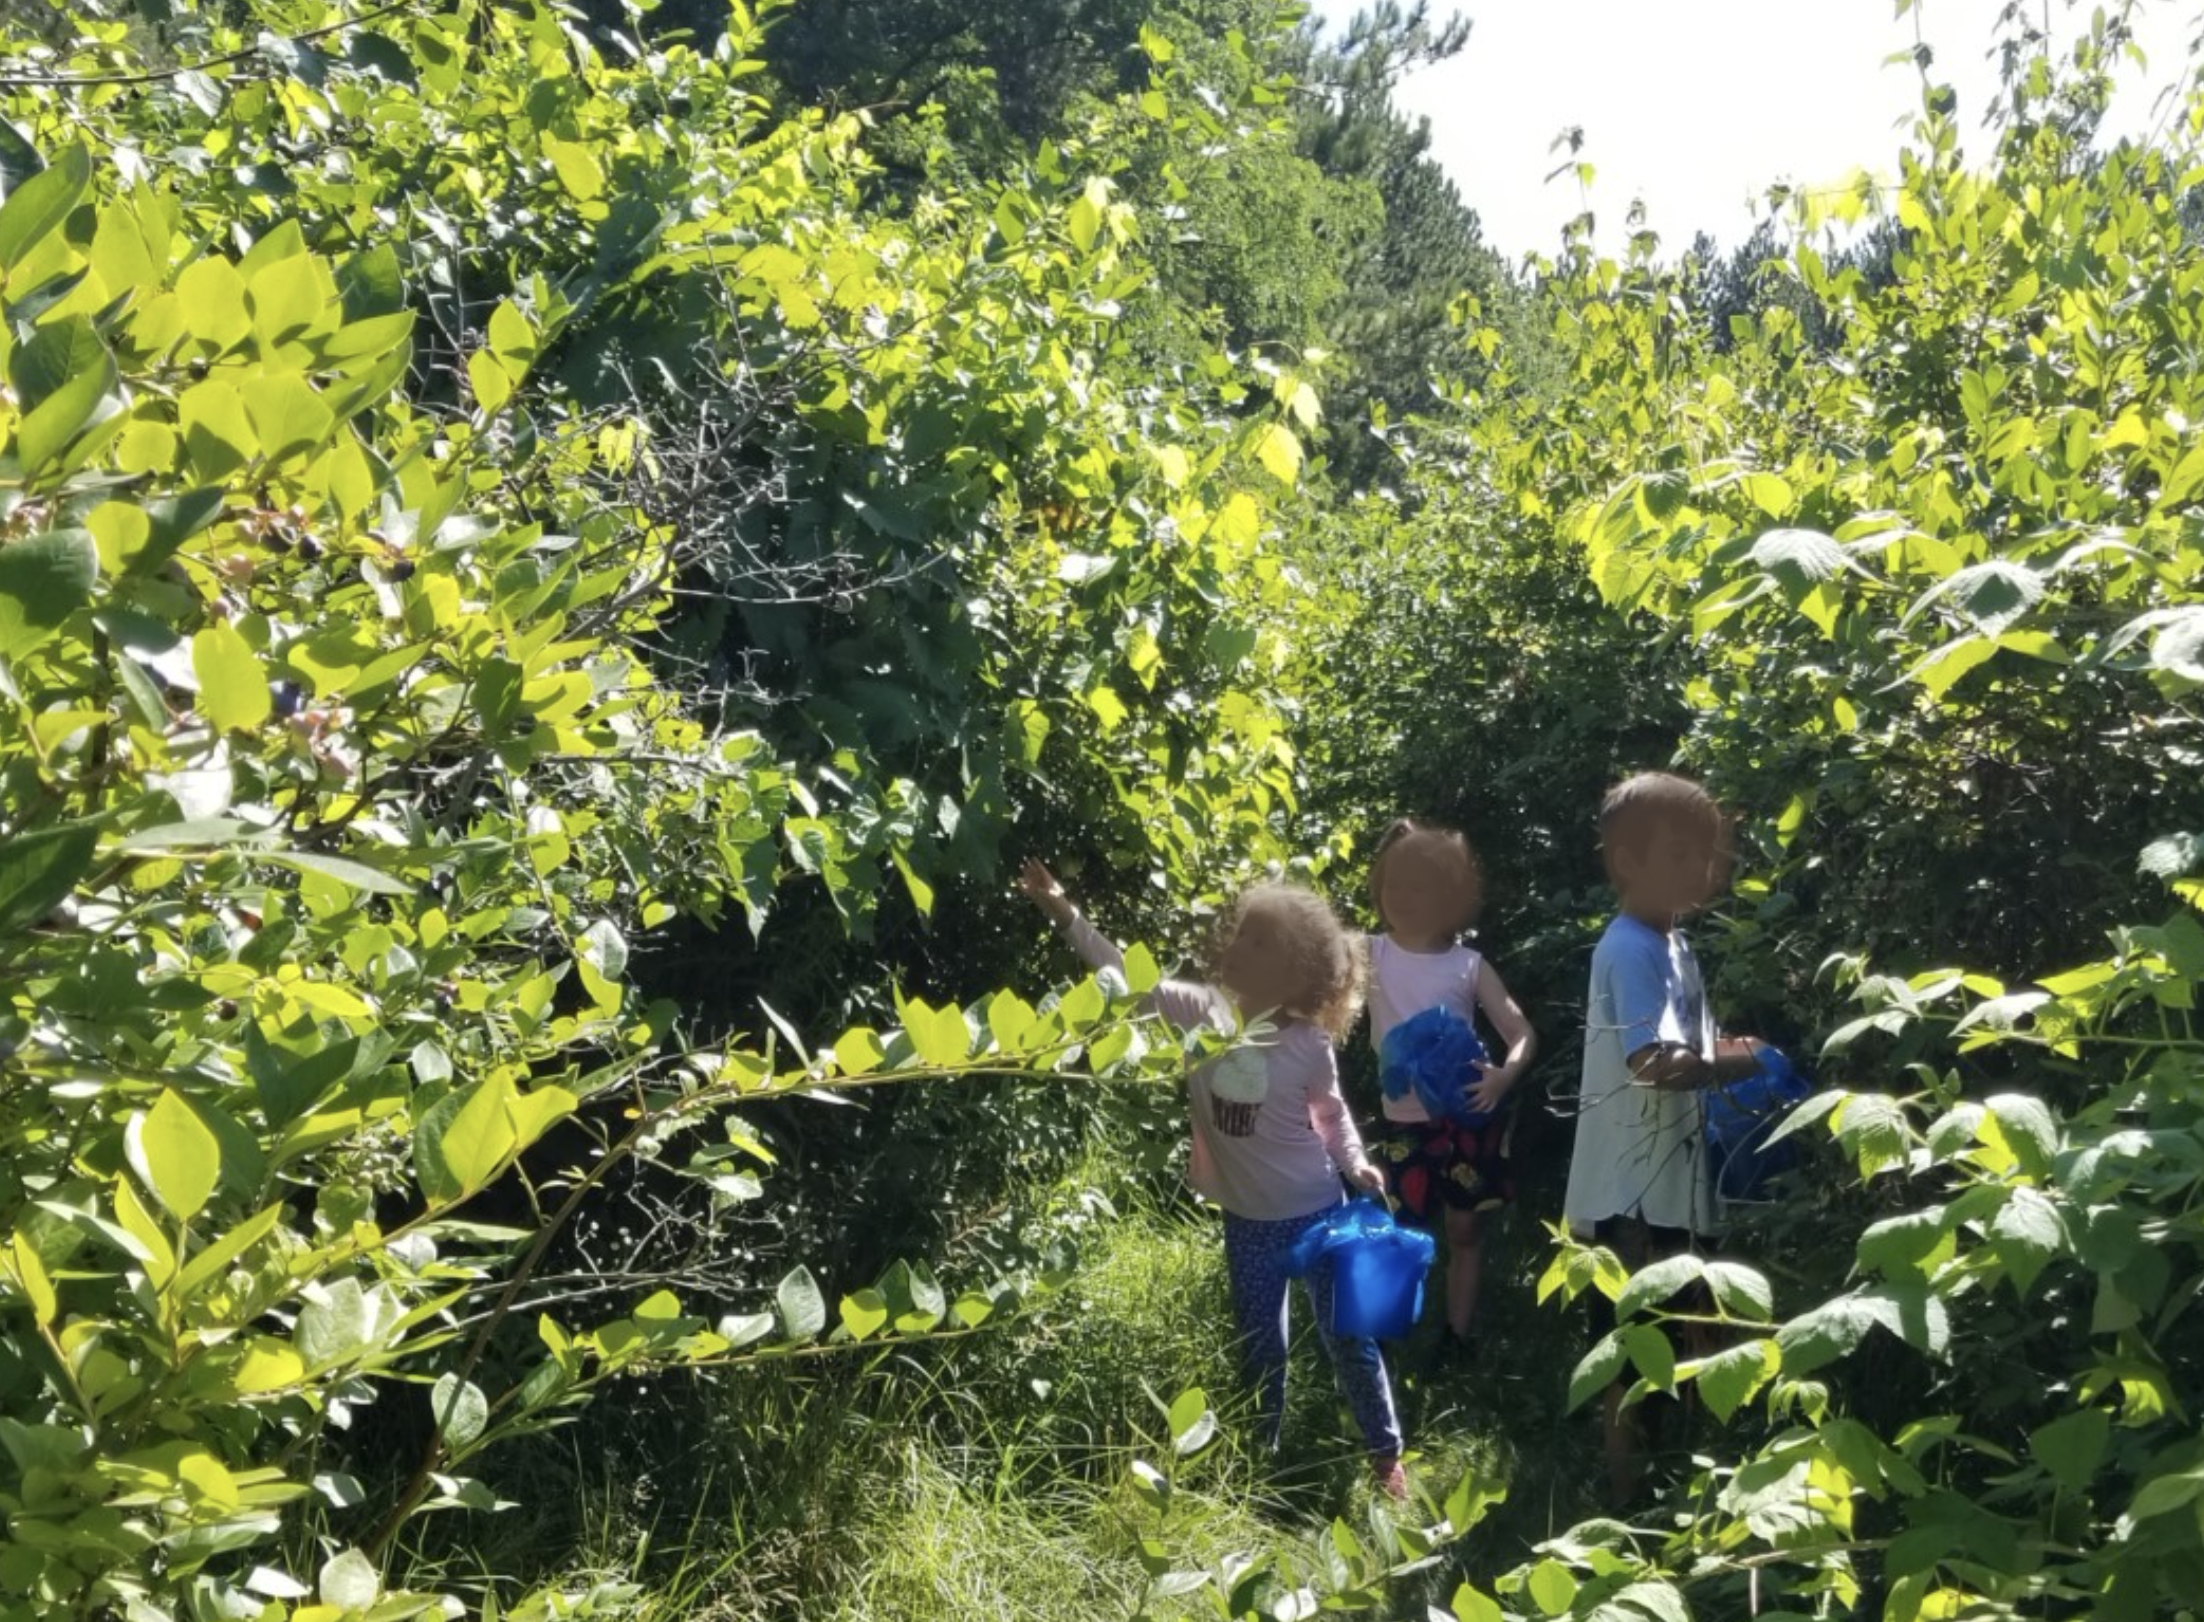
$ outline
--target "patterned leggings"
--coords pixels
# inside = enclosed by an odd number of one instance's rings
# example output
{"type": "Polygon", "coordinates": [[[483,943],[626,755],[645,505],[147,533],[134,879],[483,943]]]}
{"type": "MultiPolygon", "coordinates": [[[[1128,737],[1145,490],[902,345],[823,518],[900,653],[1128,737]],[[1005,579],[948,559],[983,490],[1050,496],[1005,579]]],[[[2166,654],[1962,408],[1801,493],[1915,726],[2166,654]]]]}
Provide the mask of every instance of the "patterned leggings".
{"type": "MultiPolygon", "coordinates": [[[[1326,1211],[1279,1221],[1258,1221],[1225,1214],[1224,1223],[1228,1280],[1248,1375],[1256,1389],[1264,1441],[1274,1449],[1279,1443],[1284,1415],[1288,1357],[1289,1303],[1285,1258],[1294,1241],[1326,1211]]],[[[1331,1331],[1332,1287],[1330,1262],[1320,1263],[1304,1279],[1320,1339],[1333,1366],[1342,1392],[1373,1456],[1398,1457],[1402,1440],[1383,1357],[1375,1341],[1336,1338],[1331,1331]]]]}

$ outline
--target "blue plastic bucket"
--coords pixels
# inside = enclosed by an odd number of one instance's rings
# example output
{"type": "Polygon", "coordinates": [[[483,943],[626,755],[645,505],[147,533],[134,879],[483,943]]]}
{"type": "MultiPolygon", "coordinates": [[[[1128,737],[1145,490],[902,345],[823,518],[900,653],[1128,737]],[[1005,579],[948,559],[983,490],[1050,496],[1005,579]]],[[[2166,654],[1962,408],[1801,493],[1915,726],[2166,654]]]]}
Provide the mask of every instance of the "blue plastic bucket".
{"type": "Polygon", "coordinates": [[[1332,1333],[1355,1339],[1394,1339],[1407,1335],[1421,1315],[1424,1282],[1437,1247],[1432,1235],[1397,1225],[1388,1209],[1365,1197],[1341,1205],[1310,1225],[1288,1252],[1285,1266],[1289,1276],[1301,1277],[1319,1265],[1329,1265],[1332,1276],[1332,1333]]]}
{"type": "Polygon", "coordinates": [[[1774,1180],[1797,1165],[1799,1152],[1795,1138],[1771,1145],[1767,1142],[1791,1111],[1814,1091],[1811,1082],[1795,1070],[1786,1055],[1771,1047],[1762,1048],[1760,1067],[1746,1078],[1708,1091],[1705,1102],[1705,1134],[1715,1192],[1721,1199],[1738,1204],[1767,1200],[1774,1180]]]}
{"type": "Polygon", "coordinates": [[[1331,1251],[1333,1308],[1331,1328],[1336,1336],[1358,1339],[1397,1339],[1408,1335],[1421,1316],[1425,1282],[1436,1249],[1432,1236],[1390,1225],[1382,1230],[1365,1229],[1346,1238],[1331,1251]]]}

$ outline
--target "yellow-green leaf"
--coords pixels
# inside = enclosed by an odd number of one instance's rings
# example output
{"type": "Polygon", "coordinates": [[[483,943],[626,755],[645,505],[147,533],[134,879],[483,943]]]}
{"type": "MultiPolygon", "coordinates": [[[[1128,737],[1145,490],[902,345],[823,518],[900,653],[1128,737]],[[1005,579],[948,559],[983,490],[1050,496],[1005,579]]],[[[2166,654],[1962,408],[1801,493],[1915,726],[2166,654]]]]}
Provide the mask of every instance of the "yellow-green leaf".
{"type": "Polygon", "coordinates": [[[1303,458],[1302,446],[1294,433],[1281,422],[1272,422],[1265,425],[1256,445],[1255,456],[1271,474],[1283,483],[1291,486],[1297,481],[1303,458]]]}
{"type": "Polygon", "coordinates": [[[598,199],[605,190],[605,175],[595,156],[586,146],[546,136],[542,142],[543,152],[552,164],[561,187],[577,202],[589,202],[598,199]]]}
{"type": "Polygon", "coordinates": [[[477,350],[467,357],[466,370],[477,405],[485,411],[493,413],[501,409],[513,393],[512,379],[496,357],[487,350],[477,350]]]}
{"type": "Polygon", "coordinates": [[[272,715],[272,699],[263,661],[232,624],[218,620],[195,634],[192,641],[192,665],[200,686],[196,707],[216,728],[224,730],[258,728],[272,715]]]}
{"type": "Polygon", "coordinates": [[[172,1090],[165,1089],[150,1110],[134,1115],[126,1132],[126,1151],[133,1167],[169,1213],[179,1221],[188,1223],[203,1209],[218,1183],[221,1166],[220,1143],[189,1104],[172,1090]]]}

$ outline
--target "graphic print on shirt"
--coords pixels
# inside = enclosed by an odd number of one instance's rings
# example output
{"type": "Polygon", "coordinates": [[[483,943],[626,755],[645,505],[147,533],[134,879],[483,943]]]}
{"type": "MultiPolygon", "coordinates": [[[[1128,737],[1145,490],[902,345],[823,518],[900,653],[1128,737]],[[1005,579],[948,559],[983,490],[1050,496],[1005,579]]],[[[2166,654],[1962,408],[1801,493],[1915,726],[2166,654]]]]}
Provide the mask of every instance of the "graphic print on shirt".
{"type": "Polygon", "coordinates": [[[1208,1068],[1207,1079],[1212,1105],[1212,1118],[1219,1131],[1234,1137],[1246,1137],[1254,1133],[1258,1111],[1270,1088],[1269,1064],[1259,1048],[1239,1048],[1219,1058],[1208,1068]]]}

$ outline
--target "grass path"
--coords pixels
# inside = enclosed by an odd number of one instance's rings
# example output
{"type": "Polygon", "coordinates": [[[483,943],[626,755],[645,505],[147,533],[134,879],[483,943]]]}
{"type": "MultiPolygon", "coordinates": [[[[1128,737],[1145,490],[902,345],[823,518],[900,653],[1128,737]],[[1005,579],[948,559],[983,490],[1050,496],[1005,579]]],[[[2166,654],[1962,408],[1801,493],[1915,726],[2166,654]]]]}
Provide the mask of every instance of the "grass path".
{"type": "MultiPolygon", "coordinates": [[[[568,1515],[477,1528],[469,1544],[488,1572],[556,1571],[569,1594],[603,1582],[603,1615],[642,1603],[651,1621],[767,1617],[795,1622],[938,1622],[946,1618],[1090,1619],[1132,1615],[1146,1582],[1139,1539],[1154,1530],[1130,1476],[1134,1460],[1172,1463],[1163,1404],[1199,1387],[1220,1419],[1217,1442],[1177,1470],[1164,1544],[1173,1568],[1212,1567],[1229,1556],[1282,1545],[1319,1550],[1335,1517],[1358,1529],[1372,1524],[1366,1465],[1300,1301],[1285,1446],[1275,1460],[1253,1453],[1251,1416],[1234,1368],[1221,1239],[1213,1218],[1148,1186],[1086,1224],[1075,1284],[1040,1313],[999,1335],[846,1363],[755,1369],[716,1382],[626,1390],[528,1463],[530,1505],[568,1504],[568,1515]]],[[[1474,1535],[1399,1592],[1397,1614],[1419,1620],[1462,1579],[1514,1566],[1529,1546],[1595,1511],[1593,1422],[1562,1412],[1567,1374],[1584,1347],[1580,1326],[1532,1301],[1547,1245],[1530,1203],[1492,1226],[1479,1356],[1471,1366],[1440,1359],[1437,1300],[1414,1338],[1388,1352],[1410,1445],[1410,1480],[1436,1504],[1469,1468],[1507,1487],[1508,1499],[1474,1535]]],[[[1113,1180],[1091,1163],[1046,1197],[1061,1209],[1094,1210],[1090,1189],[1113,1180]]],[[[1155,1616],[1214,1614],[1196,1595],[1153,1607],[1155,1616]]]]}

